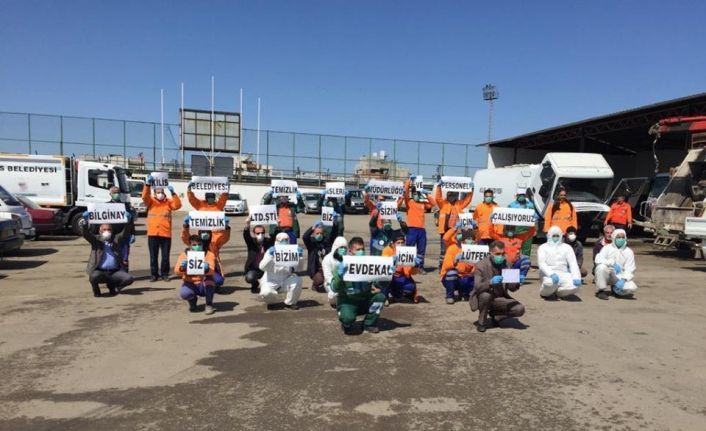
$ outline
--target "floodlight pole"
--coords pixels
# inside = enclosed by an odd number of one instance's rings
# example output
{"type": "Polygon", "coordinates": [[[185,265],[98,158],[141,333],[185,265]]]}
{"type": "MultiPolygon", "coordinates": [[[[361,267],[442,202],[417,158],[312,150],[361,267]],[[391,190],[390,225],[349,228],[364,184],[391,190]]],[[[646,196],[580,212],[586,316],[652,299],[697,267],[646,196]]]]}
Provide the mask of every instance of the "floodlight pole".
{"type": "Polygon", "coordinates": [[[213,175],[214,151],[214,128],[215,106],[215,79],[212,74],[211,81],[211,125],[210,148],[211,148],[210,153],[210,157],[209,172],[211,176],[213,175]]]}
{"type": "Polygon", "coordinates": [[[256,162],[256,167],[259,177],[260,166],[259,162],[260,148],[260,123],[261,105],[261,101],[260,97],[258,97],[257,104],[257,133],[256,162]]]}
{"type": "Polygon", "coordinates": [[[491,141],[492,137],[492,123],[493,105],[493,101],[499,98],[499,93],[494,85],[490,84],[486,84],[483,88],[483,99],[488,101],[489,105],[488,118],[488,124],[487,145],[489,145],[491,141]]]}
{"type": "Polygon", "coordinates": [[[162,169],[165,163],[164,150],[164,91],[162,88],[160,92],[161,111],[160,120],[161,142],[161,165],[160,169],[162,169]]]}
{"type": "Polygon", "coordinates": [[[182,81],[181,86],[181,97],[180,102],[181,106],[180,115],[180,143],[181,147],[182,167],[182,178],[185,170],[185,161],[184,138],[184,84],[182,81]]]}
{"type": "Polygon", "coordinates": [[[243,138],[242,134],[243,116],[243,88],[240,88],[240,102],[239,123],[239,131],[240,151],[241,156],[243,153],[243,138]]]}

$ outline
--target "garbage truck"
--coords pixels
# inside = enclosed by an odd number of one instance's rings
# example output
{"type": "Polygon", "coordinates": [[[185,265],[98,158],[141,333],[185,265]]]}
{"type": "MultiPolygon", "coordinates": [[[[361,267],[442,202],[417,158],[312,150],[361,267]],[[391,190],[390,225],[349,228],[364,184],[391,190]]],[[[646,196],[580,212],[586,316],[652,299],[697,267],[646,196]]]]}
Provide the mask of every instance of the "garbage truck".
{"type": "Polygon", "coordinates": [[[61,215],[63,226],[80,235],[79,221],[88,204],[108,202],[110,198],[109,188],[116,185],[120,190],[122,202],[129,202],[128,173],[126,169],[112,164],[86,160],[65,156],[17,154],[11,153],[0,153],[0,184],[12,194],[27,197],[39,205],[58,209],[61,215]]]}

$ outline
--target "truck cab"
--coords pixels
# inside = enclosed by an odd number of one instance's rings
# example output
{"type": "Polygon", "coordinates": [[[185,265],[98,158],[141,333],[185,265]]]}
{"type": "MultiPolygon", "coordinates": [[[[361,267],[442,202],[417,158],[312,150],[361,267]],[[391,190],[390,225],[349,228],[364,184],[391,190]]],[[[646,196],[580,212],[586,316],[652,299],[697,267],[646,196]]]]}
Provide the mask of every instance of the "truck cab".
{"type": "Polygon", "coordinates": [[[99,162],[76,160],[75,162],[76,166],[75,173],[77,181],[75,181],[76,199],[74,205],[84,207],[89,203],[101,203],[110,201],[110,188],[116,186],[120,188],[122,202],[129,203],[129,199],[130,195],[127,180],[128,176],[126,170],[120,167],[99,162]]]}
{"type": "Polygon", "coordinates": [[[147,212],[147,209],[142,199],[142,194],[145,183],[144,181],[138,179],[130,178],[127,180],[129,191],[129,202],[132,207],[136,212],[138,216],[146,216],[147,212]]]}

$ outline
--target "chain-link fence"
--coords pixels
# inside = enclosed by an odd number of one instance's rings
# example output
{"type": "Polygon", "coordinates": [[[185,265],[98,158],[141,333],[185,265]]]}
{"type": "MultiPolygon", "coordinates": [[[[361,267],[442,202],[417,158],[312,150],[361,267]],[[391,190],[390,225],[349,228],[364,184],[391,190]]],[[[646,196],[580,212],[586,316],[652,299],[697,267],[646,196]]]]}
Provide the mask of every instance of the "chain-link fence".
{"type": "MultiPolygon", "coordinates": [[[[345,181],[350,184],[362,184],[371,179],[401,180],[412,174],[422,175],[430,181],[440,175],[471,175],[486,164],[486,149],[465,144],[331,135],[265,130],[259,130],[259,147],[257,130],[242,129],[241,155],[215,154],[221,157],[234,157],[233,176],[242,181],[268,181],[272,178],[294,178],[301,182],[345,181]]],[[[169,171],[172,177],[190,177],[192,155],[205,155],[200,152],[180,150],[179,128],[178,124],[164,124],[163,133],[160,123],[39,114],[0,112],[0,151],[5,152],[52,155],[65,155],[114,163],[126,167],[134,173],[145,173],[153,171],[169,171]]]]}

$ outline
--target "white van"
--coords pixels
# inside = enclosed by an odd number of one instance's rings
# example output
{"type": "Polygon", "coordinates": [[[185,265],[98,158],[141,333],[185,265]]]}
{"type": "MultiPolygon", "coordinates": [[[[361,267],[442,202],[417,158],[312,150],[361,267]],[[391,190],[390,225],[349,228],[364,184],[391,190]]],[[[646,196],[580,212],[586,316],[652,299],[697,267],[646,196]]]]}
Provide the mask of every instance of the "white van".
{"type": "Polygon", "coordinates": [[[31,216],[16,198],[4,188],[0,184],[0,218],[5,219],[15,219],[21,222],[21,232],[27,240],[35,237],[36,233],[31,216]]]}

